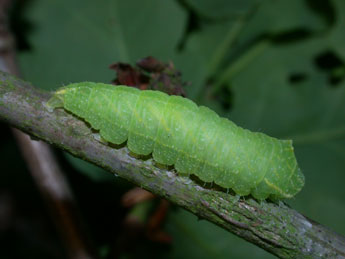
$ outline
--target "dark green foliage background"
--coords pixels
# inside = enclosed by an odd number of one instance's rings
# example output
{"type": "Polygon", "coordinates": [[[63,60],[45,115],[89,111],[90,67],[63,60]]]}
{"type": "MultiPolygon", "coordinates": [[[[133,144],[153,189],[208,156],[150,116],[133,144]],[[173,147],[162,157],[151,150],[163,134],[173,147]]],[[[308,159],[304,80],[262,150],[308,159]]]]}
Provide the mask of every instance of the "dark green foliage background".
{"type": "MultiPolygon", "coordinates": [[[[301,193],[288,203],[307,216],[345,235],[345,64],[345,2],[341,0],[245,0],[201,0],[162,1],[158,0],[106,0],[102,1],[80,0],[71,1],[63,0],[32,0],[13,15],[14,28],[21,40],[18,60],[24,78],[45,89],[55,89],[63,84],[88,80],[109,83],[115,75],[107,66],[115,62],[128,62],[133,64],[138,59],[150,55],[165,61],[171,60],[183,74],[183,78],[191,83],[186,89],[188,96],[199,104],[204,104],[243,127],[256,131],[261,131],[279,138],[290,138],[294,140],[297,159],[306,178],[306,184],[301,193]]],[[[197,221],[196,217],[180,209],[170,211],[165,230],[172,235],[174,241],[171,249],[164,252],[165,256],[173,258],[251,258],[269,258],[267,253],[207,222],[197,221]]],[[[105,185],[110,186],[110,196],[120,195],[119,187],[122,191],[130,187],[101,170],[84,162],[68,156],[69,168],[81,172],[82,183],[94,181],[86,186],[95,194],[105,185]]],[[[104,208],[111,207],[109,195],[97,195],[98,202],[103,201],[104,208]]],[[[105,250],[109,244],[105,237],[96,239],[105,250]]],[[[95,230],[102,221],[100,217],[92,223],[95,230]]],[[[142,245],[141,249],[149,255],[150,247],[142,245]]],[[[80,200],[97,198],[93,196],[79,196],[80,200]]]]}

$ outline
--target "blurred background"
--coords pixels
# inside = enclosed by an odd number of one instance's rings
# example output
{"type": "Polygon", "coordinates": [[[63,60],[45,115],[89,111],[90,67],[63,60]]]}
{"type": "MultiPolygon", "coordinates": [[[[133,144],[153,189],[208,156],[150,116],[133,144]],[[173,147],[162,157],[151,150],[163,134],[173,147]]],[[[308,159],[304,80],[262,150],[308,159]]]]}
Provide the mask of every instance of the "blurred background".
{"type": "MultiPolygon", "coordinates": [[[[110,83],[118,76],[109,65],[120,62],[134,66],[138,60],[150,56],[169,65],[182,82],[185,95],[199,104],[207,106],[245,128],[255,131],[261,131],[275,137],[293,139],[297,159],[306,179],[305,187],[296,197],[286,202],[301,213],[345,236],[345,4],[344,0],[128,0],[49,0],[17,0],[8,2],[8,20],[10,31],[16,43],[17,65],[22,78],[43,89],[52,90],[71,82],[90,81],[110,83]]],[[[95,254],[102,258],[274,258],[270,254],[206,221],[134,187],[129,183],[77,158],[54,149],[54,153],[72,192],[78,212],[77,222],[82,222],[82,236],[87,238],[95,254]]],[[[0,124],[0,258],[67,258],[69,253],[60,232],[68,231],[57,224],[58,220],[43,192],[39,192],[37,181],[31,175],[8,125],[0,124]]]]}

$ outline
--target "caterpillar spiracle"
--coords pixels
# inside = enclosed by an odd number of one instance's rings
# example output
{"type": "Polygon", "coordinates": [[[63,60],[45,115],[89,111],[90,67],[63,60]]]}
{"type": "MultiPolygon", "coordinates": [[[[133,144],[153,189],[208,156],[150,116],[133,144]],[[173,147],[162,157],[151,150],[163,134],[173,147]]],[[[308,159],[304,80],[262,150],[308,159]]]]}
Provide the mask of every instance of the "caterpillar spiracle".
{"type": "Polygon", "coordinates": [[[258,132],[252,132],[236,125],[230,120],[220,117],[212,110],[203,106],[198,106],[191,100],[178,96],[170,96],[160,91],[142,90],[131,87],[110,85],[101,83],[83,82],[68,85],[59,89],[48,102],[48,106],[55,108],[61,107],[83,119],[89,123],[93,129],[98,130],[100,135],[105,141],[115,144],[121,144],[127,141],[128,150],[139,155],[147,155],[152,154],[153,159],[158,163],[169,166],[173,165],[178,173],[182,175],[195,175],[204,182],[213,182],[224,188],[230,188],[237,194],[241,196],[251,195],[258,200],[291,198],[299,192],[304,184],[304,177],[299,168],[295,156],[291,140],[280,140],[258,132]]]}

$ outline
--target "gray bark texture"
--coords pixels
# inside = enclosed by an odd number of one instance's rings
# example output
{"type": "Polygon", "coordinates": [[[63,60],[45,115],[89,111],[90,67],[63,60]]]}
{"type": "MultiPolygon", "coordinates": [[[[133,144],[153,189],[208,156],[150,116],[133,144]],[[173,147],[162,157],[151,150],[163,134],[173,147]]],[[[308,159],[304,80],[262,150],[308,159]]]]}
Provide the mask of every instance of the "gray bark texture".
{"type": "Polygon", "coordinates": [[[111,147],[101,143],[93,138],[90,128],[81,120],[66,112],[62,109],[57,109],[53,112],[48,111],[45,105],[46,101],[51,97],[51,93],[35,88],[28,83],[4,73],[0,73],[0,120],[29,134],[35,139],[44,141],[54,145],[78,157],[95,164],[135,184],[192,212],[201,219],[205,219],[218,225],[227,230],[281,258],[345,258],[345,237],[340,235],[309,219],[282,203],[278,204],[271,202],[259,202],[251,198],[241,199],[216,188],[206,188],[189,178],[178,176],[176,172],[162,169],[155,166],[152,159],[142,160],[130,156],[127,147],[117,148],[111,147]]]}

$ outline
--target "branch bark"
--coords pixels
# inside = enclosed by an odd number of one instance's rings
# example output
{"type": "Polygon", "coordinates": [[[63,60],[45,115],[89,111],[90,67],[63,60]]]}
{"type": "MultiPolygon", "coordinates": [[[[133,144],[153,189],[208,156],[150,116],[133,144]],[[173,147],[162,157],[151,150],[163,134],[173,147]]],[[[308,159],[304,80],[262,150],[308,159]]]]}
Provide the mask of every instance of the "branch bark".
{"type": "Polygon", "coordinates": [[[281,258],[304,258],[308,257],[345,258],[345,238],[321,225],[305,217],[282,203],[278,205],[270,202],[258,202],[250,198],[237,201],[236,197],[219,190],[204,188],[199,185],[189,178],[177,176],[175,172],[157,168],[151,159],[145,161],[131,157],[126,147],[117,149],[103,144],[95,140],[89,127],[81,120],[61,109],[49,112],[44,104],[52,94],[33,87],[26,82],[4,73],[0,73],[0,119],[38,139],[45,141],[69,152],[74,155],[104,168],[113,173],[190,211],[199,217],[210,221],[281,258]]]}

